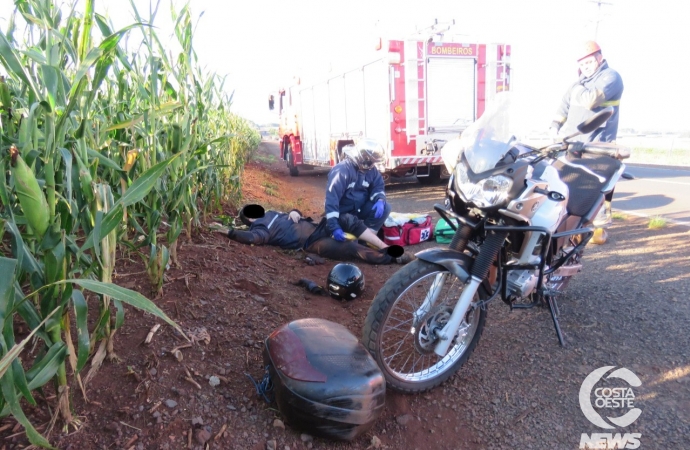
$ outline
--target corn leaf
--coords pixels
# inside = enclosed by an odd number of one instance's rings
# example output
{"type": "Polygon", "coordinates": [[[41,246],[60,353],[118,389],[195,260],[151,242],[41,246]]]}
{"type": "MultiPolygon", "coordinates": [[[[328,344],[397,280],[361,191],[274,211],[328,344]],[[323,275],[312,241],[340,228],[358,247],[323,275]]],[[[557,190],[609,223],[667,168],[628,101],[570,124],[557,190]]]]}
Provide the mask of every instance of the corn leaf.
{"type": "Polygon", "coordinates": [[[110,126],[102,130],[105,132],[121,129],[126,128],[128,128],[137,124],[143,120],[144,119],[143,115],[139,115],[127,121],[121,122],[110,126]]]}
{"type": "Polygon", "coordinates": [[[128,206],[138,202],[143,199],[159,180],[162,175],[170,164],[183,153],[181,152],[153,166],[134,181],[125,194],[116,202],[115,206],[119,205],[128,206]]]}
{"type": "Polygon", "coordinates": [[[15,271],[17,264],[17,260],[0,256],[0,273],[2,276],[0,279],[0,326],[4,326],[5,319],[8,317],[7,313],[13,309],[14,301],[14,293],[15,271]]]}
{"type": "Polygon", "coordinates": [[[25,321],[31,330],[39,329],[36,334],[39,337],[45,342],[47,346],[52,345],[52,341],[45,331],[40,327],[41,319],[32,302],[27,301],[23,301],[24,297],[24,294],[19,283],[15,281],[15,292],[16,310],[25,321]]]}
{"type": "Polygon", "coordinates": [[[98,159],[100,163],[107,167],[116,171],[124,173],[123,169],[114,161],[101,153],[92,149],[87,149],[87,153],[90,157],[98,159]]]}
{"type": "Polygon", "coordinates": [[[42,65],[41,69],[43,77],[43,80],[42,80],[47,92],[47,100],[50,106],[50,110],[53,111],[55,110],[57,94],[58,92],[58,84],[60,77],[60,75],[56,69],[57,68],[47,65],[42,65]]]}
{"type": "Polygon", "coordinates": [[[88,320],[88,309],[86,301],[83,294],[80,290],[76,289],[72,292],[72,302],[74,309],[76,320],[77,340],[78,344],[77,359],[77,364],[76,371],[78,372],[82,370],[88,359],[90,348],[90,339],[87,320],[88,320]]]}
{"type": "MultiPolygon", "coordinates": [[[[109,36],[113,34],[111,29],[107,23],[105,17],[96,13],[94,17],[103,36],[109,36]]],[[[133,70],[123,51],[117,46],[115,50],[118,58],[124,67],[125,68],[130,71],[134,71],[133,70]]],[[[137,23],[136,26],[147,26],[141,23],[137,23]]]]}
{"type": "Polygon", "coordinates": [[[125,314],[124,309],[122,302],[114,298],[113,302],[116,309],[116,313],[115,320],[114,329],[118,329],[122,326],[124,322],[124,318],[125,314]]]}
{"type": "Polygon", "coordinates": [[[72,199],[72,160],[73,160],[71,152],[65,148],[60,148],[60,152],[62,156],[63,160],[65,164],[65,170],[64,175],[66,194],[66,199],[72,199]]]}
{"type": "Polygon", "coordinates": [[[50,381],[66,358],[67,351],[67,347],[64,342],[55,342],[49,349],[42,359],[34,364],[30,370],[26,374],[29,389],[33,390],[43,386],[50,381]]]}
{"type": "Polygon", "coordinates": [[[93,292],[103,295],[107,295],[114,299],[121,301],[153,315],[165,321],[179,332],[186,338],[186,336],[180,327],[173,321],[159,308],[150,300],[136,292],[116,285],[111,283],[107,283],[93,280],[81,279],[70,279],[59,283],[73,283],[93,292]]]}
{"type": "Polygon", "coordinates": [[[41,98],[40,94],[36,86],[32,77],[26,72],[25,67],[21,62],[17,54],[14,50],[12,46],[4,35],[0,32],[0,60],[2,60],[10,73],[12,73],[19,77],[29,88],[35,97],[36,98],[41,98]]]}
{"type": "MultiPolygon", "coordinates": [[[[43,326],[49,318],[50,318],[62,308],[58,307],[48,314],[44,320],[39,325],[39,327],[33,329],[27,337],[18,344],[13,345],[3,356],[0,360],[0,377],[3,377],[7,373],[8,375],[13,372],[7,370],[15,359],[17,358],[24,348],[30,341],[39,328],[43,326]]],[[[2,341],[3,351],[5,348],[5,341],[3,337],[2,341]]]]}
{"type": "MultiPolygon", "coordinates": [[[[3,394],[11,413],[14,417],[25,429],[27,437],[32,444],[43,447],[53,449],[49,442],[35,429],[22,410],[19,399],[16,394],[15,387],[15,383],[12,371],[6,371],[6,367],[4,370],[0,370],[0,373],[5,373],[0,380],[0,384],[3,394]]],[[[1,369],[4,362],[9,353],[0,360],[0,369],[1,369]]],[[[21,348],[17,353],[21,352],[21,348]]],[[[26,338],[24,342],[25,346],[26,338]]]]}
{"type": "Polygon", "coordinates": [[[14,221],[10,220],[5,223],[5,229],[12,235],[13,247],[13,251],[14,255],[17,259],[19,267],[24,271],[32,275],[32,283],[37,280],[41,285],[44,275],[42,269],[34,257],[31,251],[22,238],[21,234],[14,221]]]}
{"type": "MultiPolygon", "coordinates": [[[[32,390],[28,384],[24,370],[21,364],[19,359],[17,357],[12,363],[11,367],[13,374],[15,385],[19,390],[22,395],[32,406],[36,406],[36,402],[31,394],[31,390],[32,390]]],[[[10,343],[14,346],[14,340],[10,343]]],[[[6,344],[10,344],[9,340],[6,344]]]]}

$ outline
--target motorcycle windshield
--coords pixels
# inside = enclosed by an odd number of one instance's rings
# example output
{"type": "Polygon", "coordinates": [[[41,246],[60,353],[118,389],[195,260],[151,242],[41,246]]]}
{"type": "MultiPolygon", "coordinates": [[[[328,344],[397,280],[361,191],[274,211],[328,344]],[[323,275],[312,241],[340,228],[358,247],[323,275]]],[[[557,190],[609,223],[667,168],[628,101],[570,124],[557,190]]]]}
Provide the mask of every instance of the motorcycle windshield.
{"type": "Polygon", "coordinates": [[[493,168],[511,148],[513,137],[509,130],[510,97],[508,92],[504,92],[497,95],[494,101],[481,117],[466,129],[459,138],[461,151],[465,156],[473,173],[480,173],[493,168]]]}

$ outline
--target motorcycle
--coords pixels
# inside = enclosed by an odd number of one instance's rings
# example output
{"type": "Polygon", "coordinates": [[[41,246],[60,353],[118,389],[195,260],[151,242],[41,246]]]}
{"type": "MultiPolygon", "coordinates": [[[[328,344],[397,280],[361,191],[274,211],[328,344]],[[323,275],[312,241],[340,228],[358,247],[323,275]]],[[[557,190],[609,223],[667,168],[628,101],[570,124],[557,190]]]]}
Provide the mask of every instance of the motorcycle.
{"type": "Polygon", "coordinates": [[[459,139],[449,141],[442,149],[443,160],[450,173],[445,202],[433,207],[456,230],[448,248],[437,247],[417,253],[416,259],[394,274],[376,295],[367,314],[362,342],[376,360],[391,388],[408,393],[423,392],[441,384],[464,364],[477,346],[486,322],[488,304],[498,297],[514,310],[541,306],[549,309],[560,345],[565,345],[558,318],[557,296],[565,290],[571,278],[581,270],[583,250],[593,235],[606,194],[612,191],[626,166],[620,161],[631,154],[628,149],[607,143],[584,143],[573,140],[579,135],[589,133],[603,125],[613,112],[612,108],[604,109],[579,125],[577,132],[543,148],[535,148],[518,142],[508,131],[508,93],[498,95],[494,108],[465,130],[459,139]]]}

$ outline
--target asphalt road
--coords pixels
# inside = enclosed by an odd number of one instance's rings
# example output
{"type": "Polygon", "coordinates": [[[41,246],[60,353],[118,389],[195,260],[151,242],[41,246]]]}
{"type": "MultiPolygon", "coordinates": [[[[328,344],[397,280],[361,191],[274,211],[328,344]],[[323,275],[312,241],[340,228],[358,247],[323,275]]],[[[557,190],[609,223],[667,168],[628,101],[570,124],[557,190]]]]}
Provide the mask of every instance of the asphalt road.
{"type": "MultiPolygon", "coordinates": [[[[621,179],[616,189],[613,204],[613,209],[629,214],[639,216],[661,216],[679,224],[690,226],[690,168],[669,168],[637,165],[627,167],[627,172],[635,176],[634,180],[621,179]]],[[[393,179],[386,187],[387,198],[395,212],[406,213],[433,213],[433,203],[443,203],[446,184],[428,186],[420,185],[414,177],[405,179],[393,179]]],[[[319,168],[312,170],[301,170],[299,175],[320,188],[326,189],[327,169],[319,168]]],[[[278,144],[270,141],[271,151],[278,157],[278,144]]]]}
{"type": "Polygon", "coordinates": [[[631,214],[641,216],[661,216],[683,225],[690,226],[690,168],[670,168],[643,166],[628,166],[627,172],[635,176],[635,180],[621,180],[618,184],[614,195],[613,208],[631,214]]]}

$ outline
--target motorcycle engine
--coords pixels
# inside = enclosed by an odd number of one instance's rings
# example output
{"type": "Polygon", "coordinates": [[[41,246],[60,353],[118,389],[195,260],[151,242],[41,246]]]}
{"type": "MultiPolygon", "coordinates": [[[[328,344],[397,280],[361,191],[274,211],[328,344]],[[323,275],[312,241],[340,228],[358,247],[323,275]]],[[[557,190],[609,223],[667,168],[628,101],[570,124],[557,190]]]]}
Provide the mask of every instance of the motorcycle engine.
{"type": "Polygon", "coordinates": [[[529,295],[536,287],[538,279],[537,272],[532,270],[513,270],[508,273],[507,280],[507,289],[509,294],[519,298],[523,298],[529,295]]]}

